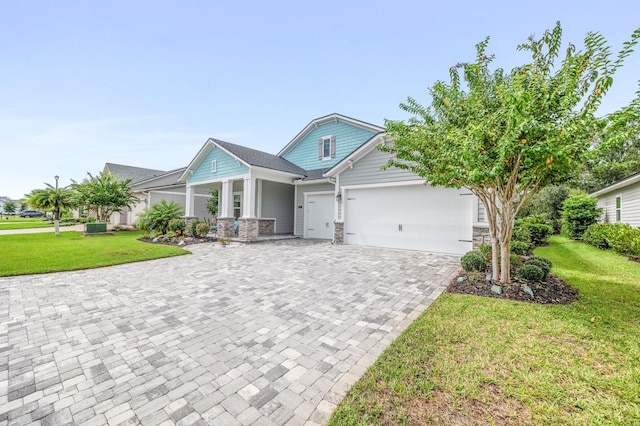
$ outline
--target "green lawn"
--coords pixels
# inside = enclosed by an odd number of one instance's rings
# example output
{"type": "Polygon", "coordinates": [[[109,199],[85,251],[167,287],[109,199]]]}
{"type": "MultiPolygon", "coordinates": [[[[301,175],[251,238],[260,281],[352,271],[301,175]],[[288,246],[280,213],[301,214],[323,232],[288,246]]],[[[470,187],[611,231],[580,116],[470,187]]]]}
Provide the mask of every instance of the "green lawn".
{"type": "Polygon", "coordinates": [[[552,237],[550,246],[537,249],[535,254],[547,257],[554,262],[553,272],[580,290],[581,300],[570,305],[547,306],[454,294],[443,294],[393,343],[353,387],[335,412],[330,425],[413,424],[616,424],[623,425],[640,424],[640,265],[618,255],[560,237],[552,237]]]}
{"type": "Polygon", "coordinates": [[[49,227],[53,227],[52,223],[41,218],[24,218],[16,216],[0,216],[0,230],[18,229],[41,228],[49,227]]]}
{"type": "Polygon", "coordinates": [[[136,240],[142,236],[142,232],[120,232],[109,235],[92,236],[86,237],[77,231],[60,232],[59,238],[52,233],[0,235],[0,276],[8,276],[85,269],[187,254],[186,250],[172,246],[146,243],[136,240]]]}

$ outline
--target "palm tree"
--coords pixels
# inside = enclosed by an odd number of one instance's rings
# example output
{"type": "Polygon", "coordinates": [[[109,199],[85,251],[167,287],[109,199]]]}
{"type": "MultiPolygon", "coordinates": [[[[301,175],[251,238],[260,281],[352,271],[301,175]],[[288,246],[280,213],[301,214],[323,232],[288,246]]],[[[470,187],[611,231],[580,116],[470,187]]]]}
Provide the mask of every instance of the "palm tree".
{"type": "MultiPolygon", "coordinates": [[[[26,194],[28,204],[36,208],[41,209],[46,211],[49,210],[53,212],[55,224],[57,224],[60,218],[60,213],[61,209],[66,209],[76,207],[75,198],[75,192],[67,187],[57,188],[45,182],[46,188],[44,189],[35,189],[30,194],[26,194]]],[[[59,235],[57,231],[55,235],[59,235]]]]}

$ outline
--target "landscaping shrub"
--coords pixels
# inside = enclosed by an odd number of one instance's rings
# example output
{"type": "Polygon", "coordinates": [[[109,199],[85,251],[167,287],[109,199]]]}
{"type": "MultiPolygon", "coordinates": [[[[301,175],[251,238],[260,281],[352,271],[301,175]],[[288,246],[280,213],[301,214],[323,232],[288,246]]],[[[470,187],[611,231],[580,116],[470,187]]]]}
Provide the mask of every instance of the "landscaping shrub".
{"type": "Polygon", "coordinates": [[[198,236],[197,235],[197,231],[196,228],[199,223],[203,223],[199,220],[197,219],[193,219],[189,224],[188,234],[194,237],[198,236]]]}
{"type": "Polygon", "coordinates": [[[601,209],[597,208],[597,200],[583,193],[579,193],[571,196],[566,199],[563,204],[563,218],[562,233],[575,240],[581,240],[586,229],[591,225],[596,222],[601,213],[601,209]]]}
{"type": "Polygon", "coordinates": [[[515,254],[516,253],[511,253],[510,256],[510,263],[511,269],[512,271],[517,269],[524,265],[519,255],[515,254]]]}
{"type": "Polygon", "coordinates": [[[162,234],[167,234],[169,223],[172,219],[179,219],[183,214],[182,206],[173,201],[168,203],[164,200],[159,201],[161,202],[155,204],[149,209],[140,214],[137,222],[136,223],[138,228],[149,231],[158,232],[162,234]]]}
{"type": "Polygon", "coordinates": [[[521,241],[530,242],[535,246],[539,246],[544,244],[549,236],[553,235],[554,229],[550,224],[548,219],[542,215],[532,215],[515,221],[514,232],[518,228],[519,235],[514,239],[521,241]],[[529,240],[526,240],[524,228],[528,232],[529,240]],[[521,233],[523,236],[519,237],[521,233]]]}
{"type": "Polygon", "coordinates": [[[552,262],[548,259],[544,257],[540,256],[531,256],[528,260],[527,258],[527,262],[532,261],[539,261],[544,263],[547,265],[547,269],[550,271],[553,265],[552,262]]]}
{"type": "Polygon", "coordinates": [[[515,271],[517,277],[528,281],[533,283],[540,282],[544,277],[544,271],[538,266],[531,264],[527,263],[523,266],[515,271]]]}
{"type": "Polygon", "coordinates": [[[478,251],[471,251],[463,255],[461,259],[461,265],[464,270],[468,272],[482,272],[486,270],[487,261],[487,257],[478,251]]]}
{"type": "Polygon", "coordinates": [[[532,242],[535,246],[539,246],[545,244],[548,238],[548,237],[552,235],[554,230],[553,227],[547,224],[533,223],[527,224],[527,226],[531,235],[532,242]]]}
{"type": "Polygon", "coordinates": [[[602,224],[596,223],[589,226],[585,231],[583,235],[583,241],[588,244],[592,245],[601,249],[606,249],[610,248],[607,240],[610,228],[613,224],[602,224]]]}
{"type": "Polygon", "coordinates": [[[492,252],[492,248],[490,244],[486,243],[482,243],[477,247],[477,251],[481,253],[482,255],[487,256],[492,252]]]}
{"type": "Polygon", "coordinates": [[[173,219],[169,221],[168,226],[169,231],[170,231],[176,234],[180,234],[180,235],[185,231],[186,227],[184,220],[180,219],[173,219]]]}
{"type": "Polygon", "coordinates": [[[611,248],[622,255],[634,257],[640,257],[640,228],[634,228],[627,224],[610,224],[604,229],[608,229],[605,237],[608,244],[611,248]]]}
{"type": "Polygon", "coordinates": [[[526,260],[525,265],[533,265],[538,267],[543,271],[544,275],[543,274],[543,279],[546,278],[550,270],[549,262],[546,262],[540,258],[531,258],[531,259],[526,260]]]}
{"type": "Polygon", "coordinates": [[[531,243],[531,234],[528,227],[524,226],[521,221],[517,220],[514,226],[512,234],[512,241],[518,241],[523,242],[529,244],[531,243]]]}
{"type": "Polygon", "coordinates": [[[207,235],[210,231],[210,227],[209,223],[203,222],[199,222],[195,227],[195,236],[201,238],[203,238],[207,236],[207,235]]]}
{"type": "Polygon", "coordinates": [[[512,240],[510,244],[510,249],[511,253],[518,255],[523,255],[523,256],[528,254],[531,248],[531,244],[522,241],[512,240]]]}

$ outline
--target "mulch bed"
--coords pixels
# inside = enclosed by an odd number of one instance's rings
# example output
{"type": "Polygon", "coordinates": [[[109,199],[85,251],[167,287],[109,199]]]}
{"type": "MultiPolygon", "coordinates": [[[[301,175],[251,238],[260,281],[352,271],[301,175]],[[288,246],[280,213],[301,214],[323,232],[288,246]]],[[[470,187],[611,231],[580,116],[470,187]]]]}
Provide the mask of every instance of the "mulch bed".
{"type": "Polygon", "coordinates": [[[144,237],[137,239],[140,241],[155,244],[160,244],[176,246],[183,247],[189,245],[215,242],[217,238],[208,238],[210,237],[200,238],[187,237],[181,238],[173,238],[170,240],[165,241],[161,238],[157,239],[148,237],[144,237]],[[180,244],[181,239],[184,239],[184,244],[180,244]]]}
{"type": "Polygon", "coordinates": [[[480,296],[513,300],[543,304],[569,304],[579,299],[578,291],[556,276],[550,273],[545,281],[535,284],[529,284],[534,294],[533,296],[527,293],[524,288],[527,283],[514,278],[509,286],[502,287],[502,294],[498,294],[491,291],[492,283],[485,281],[485,274],[461,272],[458,276],[454,277],[451,281],[445,292],[451,293],[468,294],[480,296]],[[464,281],[459,281],[458,277],[466,277],[464,281]]]}

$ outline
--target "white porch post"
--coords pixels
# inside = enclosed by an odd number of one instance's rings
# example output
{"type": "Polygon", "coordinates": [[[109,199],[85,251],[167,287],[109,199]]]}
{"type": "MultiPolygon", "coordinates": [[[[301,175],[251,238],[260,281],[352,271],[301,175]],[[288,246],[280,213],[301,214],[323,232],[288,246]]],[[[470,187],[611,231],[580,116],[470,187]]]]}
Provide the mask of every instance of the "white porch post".
{"type": "Polygon", "coordinates": [[[190,185],[187,185],[186,188],[185,212],[185,216],[189,217],[194,215],[194,204],[195,192],[194,188],[190,185]]]}
{"type": "Polygon", "coordinates": [[[219,217],[233,217],[233,181],[223,181],[220,196],[220,204],[219,217]]]}
{"type": "Polygon", "coordinates": [[[255,214],[256,184],[256,178],[244,178],[243,197],[243,218],[256,218],[255,214]]]}

